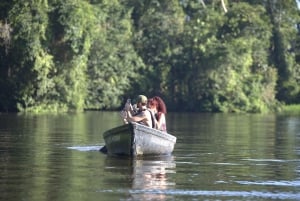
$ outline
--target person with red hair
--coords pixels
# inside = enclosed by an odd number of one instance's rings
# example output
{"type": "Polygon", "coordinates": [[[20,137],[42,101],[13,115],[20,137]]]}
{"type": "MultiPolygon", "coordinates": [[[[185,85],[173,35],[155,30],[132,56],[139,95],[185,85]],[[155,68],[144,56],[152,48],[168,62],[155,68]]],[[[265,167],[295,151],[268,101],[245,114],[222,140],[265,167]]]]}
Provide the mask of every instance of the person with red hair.
{"type": "Polygon", "coordinates": [[[151,97],[153,98],[148,99],[148,107],[152,112],[155,116],[156,120],[156,128],[159,130],[167,132],[166,121],[166,115],[167,111],[166,106],[163,100],[158,96],[151,97]]]}

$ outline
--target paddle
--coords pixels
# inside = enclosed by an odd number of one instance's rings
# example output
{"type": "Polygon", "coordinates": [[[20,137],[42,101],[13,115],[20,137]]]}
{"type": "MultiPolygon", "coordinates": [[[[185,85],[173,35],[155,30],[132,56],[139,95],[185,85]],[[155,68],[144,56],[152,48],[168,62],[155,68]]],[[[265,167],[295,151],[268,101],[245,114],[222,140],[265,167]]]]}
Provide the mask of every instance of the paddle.
{"type": "Polygon", "coordinates": [[[105,154],[107,154],[107,149],[105,145],[101,148],[100,149],[99,151],[105,154]]]}

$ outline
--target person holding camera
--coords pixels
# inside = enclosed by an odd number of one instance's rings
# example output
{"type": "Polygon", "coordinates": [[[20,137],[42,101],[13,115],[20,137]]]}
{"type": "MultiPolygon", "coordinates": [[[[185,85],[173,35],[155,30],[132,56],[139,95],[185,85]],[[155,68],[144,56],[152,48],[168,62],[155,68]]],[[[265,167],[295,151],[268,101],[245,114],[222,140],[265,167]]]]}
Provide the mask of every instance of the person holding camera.
{"type": "Polygon", "coordinates": [[[124,110],[121,114],[124,121],[126,123],[134,122],[142,124],[150,127],[153,128],[154,122],[153,115],[152,117],[151,111],[148,110],[147,106],[147,102],[148,100],[146,96],[142,95],[138,95],[136,103],[137,111],[134,111],[134,110],[130,102],[128,100],[127,103],[125,105],[124,110]]]}

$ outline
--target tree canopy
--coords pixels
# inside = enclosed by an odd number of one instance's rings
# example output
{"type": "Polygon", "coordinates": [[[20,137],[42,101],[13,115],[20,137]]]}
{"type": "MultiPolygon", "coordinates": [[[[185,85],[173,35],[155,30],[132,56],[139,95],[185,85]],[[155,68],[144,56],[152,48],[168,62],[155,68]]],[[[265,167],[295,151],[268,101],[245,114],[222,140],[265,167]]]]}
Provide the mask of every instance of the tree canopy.
{"type": "Polygon", "coordinates": [[[165,100],[169,110],[178,111],[213,112],[261,112],[274,111],[282,104],[300,104],[300,16],[296,0],[275,1],[271,0],[146,0],[30,0],[16,1],[2,0],[0,4],[0,111],[51,111],[114,110],[120,108],[126,98],[139,94],[150,96],[159,95],[165,100]]]}

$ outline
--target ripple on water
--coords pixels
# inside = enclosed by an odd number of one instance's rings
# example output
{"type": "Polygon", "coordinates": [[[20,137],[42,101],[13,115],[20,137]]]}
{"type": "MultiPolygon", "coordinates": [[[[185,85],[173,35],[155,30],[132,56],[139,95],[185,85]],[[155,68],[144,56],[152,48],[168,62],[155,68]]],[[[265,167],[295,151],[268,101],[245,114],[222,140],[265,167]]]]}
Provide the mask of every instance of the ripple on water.
{"type": "MultiPolygon", "coordinates": [[[[183,196],[195,196],[216,197],[225,197],[223,198],[229,197],[233,198],[264,199],[278,199],[283,200],[287,199],[292,200],[298,200],[300,197],[300,193],[282,192],[277,192],[275,193],[271,192],[249,191],[229,191],[215,190],[211,191],[205,190],[179,190],[181,189],[173,190],[167,190],[149,189],[145,190],[134,189],[129,191],[130,194],[139,194],[158,195],[162,195],[183,196]]],[[[126,190],[116,190],[120,193],[125,193],[126,190]]],[[[97,192],[110,192],[112,191],[106,190],[101,190],[97,192]]]]}
{"type": "Polygon", "coordinates": [[[79,151],[99,151],[102,146],[73,146],[69,147],[66,148],[79,151]]]}
{"type": "Polygon", "coordinates": [[[295,159],[291,160],[274,159],[273,159],[241,159],[245,161],[261,162],[273,162],[280,163],[295,162],[300,162],[300,160],[295,159]]]}
{"type": "Polygon", "coordinates": [[[300,187],[300,181],[237,181],[235,182],[240,184],[247,185],[255,185],[272,186],[278,186],[295,187],[300,187]]]}

